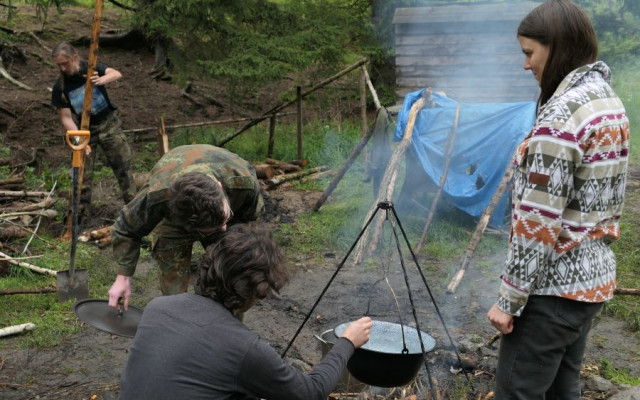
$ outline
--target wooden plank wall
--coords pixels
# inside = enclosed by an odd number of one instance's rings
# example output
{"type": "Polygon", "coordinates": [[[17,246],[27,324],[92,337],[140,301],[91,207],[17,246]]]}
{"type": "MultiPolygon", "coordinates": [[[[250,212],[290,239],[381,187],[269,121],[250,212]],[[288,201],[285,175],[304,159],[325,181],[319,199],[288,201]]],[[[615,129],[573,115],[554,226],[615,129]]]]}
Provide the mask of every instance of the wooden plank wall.
{"type": "Polygon", "coordinates": [[[449,97],[462,102],[497,102],[536,101],[539,91],[537,84],[530,71],[523,70],[524,58],[516,37],[517,26],[522,18],[539,3],[530,2],[508,3],[496,3],[445,5],[396,9],[393,20],[395,31],[396,63],[396,95],[400,104],[406,94],[429,86],[435,91],[445,92],[449,97]]]}

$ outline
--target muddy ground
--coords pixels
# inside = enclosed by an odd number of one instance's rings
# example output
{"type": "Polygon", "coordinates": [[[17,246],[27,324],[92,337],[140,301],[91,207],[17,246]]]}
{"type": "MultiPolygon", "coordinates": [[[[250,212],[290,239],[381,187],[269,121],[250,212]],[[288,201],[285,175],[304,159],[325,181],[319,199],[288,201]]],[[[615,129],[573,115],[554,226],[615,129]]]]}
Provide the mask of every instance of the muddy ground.
{"type": "MultiPolygon", "coordinates": [[[[288,254],[295,274],[291,284],[284,290],[281,298],[262,301],[247,313],[246,324],[281,352],[286,348],[299,327],[304,327],[286,356],[304,370],[321,358],[320,341],[315,337],[343,322],[358,318],[367,311],[376,319],[398,322],[398,313],[389,288],[393,288],[405,323],[414,324],[402,267],[397,254],[382,251],[373,261],[355,265],[348,259],[324,295],[319,297],[345,256],[328,250],[323,254],[288,254]],[[302,321],[318,298],[318,305],[304,326],[302,321]]],[[[422,255],[418,260],[426,278],[426,286],[411,259],[404,260],[420,328],[436,339],[436,347],[427,357],[428,372],[423,368],[417,380],[406,389],[404,394],[417,393],[425,398],[431,381],[444,393],[443,398],[460,398],[455,391],[456,382],[465,381],[464,374],[456,373],[457,361],[445,330],[446,326],[462,357],[476,365],[467,372],[475,387],[470,399],[483,397],[492,390],[496,345],[486,346],[495,332],[484,316],[494,300],[504,253],[497,252],[493,260],[474,260],[456,294],[445,294],[447,268],[422,255]],[[496,268],[475,268],[480,261],[496,268]],[[436,304],[444,321],[443,325],[436,310],[436,304]],[[435,304],[426,289],[431,289],[435,304]]],[[[34,90],[23,90],[4,79],[0,79],[0,132],[4,145],[12,148],[12,165],[20,168],[27,164],[41,170],[69,163],[69,151],[62,142],[63,132],[55,110],[50,107],[50,89],[58,73],[50,62],[48,49],[61,39],[72,39],[79,36],[68,31],[67,26],[73,26],[86,34],[90,33],[91,11],[67,8],[63,17],[54,16],[44,32],[40,32],[37,24],[25,24],[15,31],[27,56],[23,61],[18,57],[5,66],[11,75],[34,90]],[[31,38],[30,31],[38,36],[41,42],[31,38]]],[[[3,338],[5,347],[0,352],[0,399],[117,399],[119,379],[132,339],[114,336],[84,325],[81,332],[54,349],[18,350],[14,345],[16,338],[3,338]]],[[[125,129],[156,127],[162,115],[168,125],[255,115],[277,104],[274,88],[263,91],[264,95],[247,100],[244,108],[232,106],[227,93],[211,91],[219,101],[230,106],[220,108],[200,98],[200,106],[183,96],[181,87],[171,81],[154,79],[149,73],[153,63],[153,55],[147,47],[132,49],[101,48],[100,61],[122,71],[124,78],[109,87],[110,98],[118,105],[125,129]]],[[[637,334],[628,330],[624,322],[601,315],[592,331],[585,361],[585,376],[595,373],[601,358],[606,358],[614,367],[628,370],[632,376],[640,376],[640,342],[637,334]]],[[[285,184],[275,191],[266,193],[271,206],[269,217],[263,221],[275,229],[310,211],[321,193],[295,191],[285,184]]],[[[95,185],[91,216],[86,227],[100,227],[110,222],[123,205],[109,176],[95,185]]],[[[143,279],[144,272],[153,274],[153,266],[146,262],[138,268],[133,304],[144,304],[159,293],[152,279],[143,279]]],[[[350,398],[401,397],[403,392],[370,387],[348,387],[348,391],[361,393],[350,398]]],[[[111,13],[105,12],[102,32],[116,31],[118,27],[111,13]]],[[[131,133],[134,151],[146,145],[140,134],[131,133]]],[[[606,398],[602,393],[585,391],[584,398],[606,398]]],[[[638,191],[637,181],[630,190],[638,191]]],[[[345,104],[346,114],[352,113],[345,104]]]]}

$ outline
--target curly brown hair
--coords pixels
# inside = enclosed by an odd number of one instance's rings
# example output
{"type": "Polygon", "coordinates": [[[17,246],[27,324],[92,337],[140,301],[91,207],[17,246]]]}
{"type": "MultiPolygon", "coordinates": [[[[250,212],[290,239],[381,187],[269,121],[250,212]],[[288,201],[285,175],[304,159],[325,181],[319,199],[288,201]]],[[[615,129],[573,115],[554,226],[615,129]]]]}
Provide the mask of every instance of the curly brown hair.
{"type": "Polygon", "coordinates": [[[221,188],[219,183],[210,177],[200,172],[190,172],[176,178],[169,186],[169,190],[171,195],[169,203],[170,211],[170,220],[175,223],[181,226],[186,230],[192,232],[200,228],[209,228],[223,225],[226,219],[224,212],[226,197],[224,190],[221,188]]]}
{"type": "Polygon", "coordinates": [[[270,232],[252,224],[238,224],[232,226],[222,234],[220,240],[206,248],[206,252],[200,261],[198,274],[195,287],[196,293],[217,300],[230,310],[246,310],[257,300],[272,295],[279,294],[280,290],[287,284],[290,278],[290,274],[284,254],[272,236],[270,232]]]}
{"type": "Polygon", "coordinates": [[[521,21],[517,31],[517,36],[529,38],[549,47],[549,53],[540,82],[541,92],[538,101],[538,106],[544,105],[551,97],[564,78],[572,71],[580,67],[597,61],[598,53],[598,43],[595,30],[586,12],[571,0],[549,0],[534,9],[521,21]]]}

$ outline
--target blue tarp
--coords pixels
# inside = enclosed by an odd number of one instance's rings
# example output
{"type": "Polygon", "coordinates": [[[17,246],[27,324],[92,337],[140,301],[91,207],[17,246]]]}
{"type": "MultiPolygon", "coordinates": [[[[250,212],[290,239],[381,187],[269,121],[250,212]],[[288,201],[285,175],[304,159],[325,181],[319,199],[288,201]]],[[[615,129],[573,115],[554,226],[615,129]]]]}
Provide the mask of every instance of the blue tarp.
{"type": "MultiPolygon", "coordinates": [[[[444,200],[474,217],[480,217],[497,189],[512,155],[516,148],[533,126],[536,106],[534,102],[519,102],[515,103],[461,103],[458,126],[447,177],[442,194],[444,200]]],[[[427,175],[437,186],[444,171],[446,151],[449,135],[453,130],[458,102],[450,98],[432,92],[432,99],[435,104],[435,108],[423,108],[417,115],[412,136],[413,149],[427,175]]],[[[405,97],[403,106],[398,115],[394,141],[402,140],[411,106],[423,95],[424,90],[410,93],[405,97]]],[[[489,223],[494,226],[502,226],[507,208],[507,195],[505,195],[496,208],[489,223]]]]}

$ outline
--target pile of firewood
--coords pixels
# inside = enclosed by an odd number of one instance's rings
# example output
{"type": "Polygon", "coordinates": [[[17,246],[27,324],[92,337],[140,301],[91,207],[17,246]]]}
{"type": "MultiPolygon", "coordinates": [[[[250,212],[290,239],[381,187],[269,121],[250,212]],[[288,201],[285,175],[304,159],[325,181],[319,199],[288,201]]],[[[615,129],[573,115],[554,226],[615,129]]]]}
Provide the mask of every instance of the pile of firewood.
{"type": "Polygon", "coordinates": [[[24,185],[24,178],[21,176],[15,176],[7,179],[0,180],[0,241],[5,243],[12,239],[34,235],[37,230],[41,225],[46,224],[53,220],[59,214],[51,208],[56,201],[52,196],[52,192],[36,191],[27,191],[24,185]]]}
{"type": "Polygon", "coordinates": [[[303,183],[307,181],[335,175],[337,171],[330,170],[325,166],[319,166],[314,168],[302,169],[307,164],[307,160],[297,160],[288,162],[267,158],[264,164],[254,164],[253,166],[256,171],[256,175],[260,179],[263,186],[266,190],[271,190],[285,182],[299,180],[303,183]]]}

